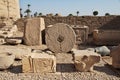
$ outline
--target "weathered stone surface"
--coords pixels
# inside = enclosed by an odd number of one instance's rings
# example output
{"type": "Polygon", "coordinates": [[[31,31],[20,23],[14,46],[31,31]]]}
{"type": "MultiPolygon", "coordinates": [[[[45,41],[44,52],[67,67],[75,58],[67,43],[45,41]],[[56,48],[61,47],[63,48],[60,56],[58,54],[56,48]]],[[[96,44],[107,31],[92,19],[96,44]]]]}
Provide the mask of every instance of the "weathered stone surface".
{"type": "Polygon", "coordinates": [[[115,30],[94,30],[93,35],[94,43],[97,45],[118,45],[120,42],[120,36],[119,38],[120,34],[120,31],[118,30],[119,31],[115,30]]]}
{"type": "Polygon", "coordinates": [[[0,69],[6,69],[10,67],[13,63],[15,58],[15,55],[14,55],[10,53],[6,52],[4,53],[0,53],[0,69]]]}
{"type": "Polygon", "coordinates": [[[0,52],[3,53],[1,52],[6,52],[13,53],[14,54],[16,59],[22,59],[22,56],[23,58],[26,54],[27,55],[31,53],[31,49],[29,48],[24,47],[22,46],[20,47],[16,46],[18,47],[14,46],[0,46],[0,52]]]}
{"type": "Polygon", "coordinates": [[[41,45],[42,43],[42,39],[41,35],[42,37],[42,32],[45,28],[45,26],[44,19],[42,18],[31,18],[33,19],[29,19],[26,21],[24,33],[24,44],[31,46],[32,44],[32,46],[35,45],[41,45]]]}
{"type": "Polygon", "coordinates": [[[63,23],[58,23],[54,25],[48,28],[47,27],[46,33],[46,37],[45,35],[46,41],[46,43],[49,49],[54,52],[58,53],[61,52],[59,53],[64,52],[69,52],[73,47],[75,43],[76,38],[75,40],[75,34],[72,28],[70,28],[72,27],[68,25],[63,23]]]}
{"type": "Polygon", "coordinates": [[[76,44],[86,43],[87,39],[88,39],[89,27],[85,26],[81,26],[77,25],[78,26],[72,26],[72,27],[74,30],[76,34],[76,44]]]}
{"type": "Polygon", "coordinates": [[[92,71],[93,69],[94,64],[99,62],[100,60],[100,55],[92,51],[84,50],[75,50],[73,51],[74,55],[74,62],[75,66],[78,71],[92,71]]]}
{"type": "Polygon", "coordinates": [[[4,17],[8,18],[12,17],[14,19],[20,18],[20,12],[19,8],[20,10],[19,5],[19,0],[0,0],[0,17],[4,17]]]}
{"type": "Polygon", "coordinates": [[[120,69],[120,45],[116,47],[117,48],[112,49],[110,55],[111,53],[112,59],[112,65],[113,67],[118,68],[120,69]]]}
{"type": "Polygon", "coordinates": [[[10,25],[8,26],[9,25],[5,26],[4,27],[0,29],[0,37],[3,38],[9,37],[13,36],[13,35],[17,30],[17,26],[15,25],[10,25]]]}
{"type": "Polygon", "coordinates": [[[46,54],[38,53],[31,53],[30,55],[26,56],[22,59],[22,71],[26,73],[27,72],[39,73],[43,73],[56,72],[56,60],[55,56],[51,55],[44,53],[46,54]]]}

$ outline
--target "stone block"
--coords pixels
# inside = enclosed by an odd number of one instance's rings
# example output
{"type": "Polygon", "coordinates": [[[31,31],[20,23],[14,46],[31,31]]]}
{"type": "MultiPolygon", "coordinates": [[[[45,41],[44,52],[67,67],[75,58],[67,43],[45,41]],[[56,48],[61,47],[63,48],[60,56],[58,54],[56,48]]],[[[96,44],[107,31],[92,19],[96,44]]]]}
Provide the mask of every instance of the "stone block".
{"type": "Polygon", "coordinates": [[[25,73],[31,73],[29,72],[38,73],[43,73],[56,72],[56,57],[55,56],[44,53],[45,54],[39,53],[31,53],[30,55],[26,56],[22,59],[22,71],[25,73]]]}
{"type": "Polygon", "coordinates": [[[73,28],[76,34],[76,44],[86,43],[87,39],[88,39],[89,27],[85,26],[81,26],[77,25],[78,26],[73,26],[73,28]]]}
{"type": "Polygon", "coordinates": [[[78,71],[84,71],[82,72],[87,71],[93,71],[93,68],[94,64],[99,62],[100,60],[100,55],[92,51],[84,50],[75,50],[74,52],[73,50],[74,56],[74,62],[75,66],[78,71]]]}
{"type": "Polygon", "coordinates": [[[120,45],[112,49],[110,53],[112,57],[112,66],[115,68],[119,68],[120,70],[120,45]]]}
{"type": "Polygon", "coordinates": [[[25,24],[24,35],[24,44],[31,46],[37,45],[41,45],[42,43],[42,36],[41,38],[42,34],[42,32],[45,28],[45,26],[44,19],[42,18],[30,18],[32,19],[28,19],[25,24]]]}
{"type": "Polygon", "coordinates": [[[97,45],[118,45],[120,42],[120,31],[118,30],[95,30],[93,31],[93,35],[94,43],[97,45]]]}

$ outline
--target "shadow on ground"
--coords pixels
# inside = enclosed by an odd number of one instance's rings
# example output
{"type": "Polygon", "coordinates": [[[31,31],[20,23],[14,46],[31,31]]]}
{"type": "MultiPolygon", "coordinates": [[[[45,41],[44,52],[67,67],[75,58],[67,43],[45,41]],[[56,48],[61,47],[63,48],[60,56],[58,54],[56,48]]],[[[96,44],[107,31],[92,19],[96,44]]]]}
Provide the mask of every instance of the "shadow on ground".
{"type": "Polygon", "coordinates": [[[76,70],[74,64],[72,64],[64,63],[66,64],[62,63],[58,63],[57,66],[57,70],[56,68],[57,72],[76,72],[76,70]]]}
{"type": "Polygon", "coordinates": [[[109,75],[114,75],[112,76],[120,77],[120,75],[118,74],[114,71],[106,64],[103,66],[94,66],[94,70],[95,70],[99,72],[103,72],[109,75]]]}

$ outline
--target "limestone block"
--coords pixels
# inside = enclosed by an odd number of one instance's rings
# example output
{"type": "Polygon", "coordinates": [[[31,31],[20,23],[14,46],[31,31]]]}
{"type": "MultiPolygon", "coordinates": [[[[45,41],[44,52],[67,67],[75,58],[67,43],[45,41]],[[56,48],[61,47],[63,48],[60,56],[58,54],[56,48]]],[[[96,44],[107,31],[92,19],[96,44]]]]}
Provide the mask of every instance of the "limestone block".
{"type": "Polygon", "coordinates": [[[26,47],[20,46],[2,46],[1,44],[0,49],[1,54],[2,52],[6,52],[13,53],[14,54],[16,59],[21,59],[26,55],[30,54],[31,53],[31,49],[26,47]]]}
{"type": "Polygon", "coordinates": [[[34,18],[32,19],[28,19],[25,24],[24,35],[24,44],[31,46],[32,44],[32,46],[35,45],[41,45],[42,43],[42,39],[41,35],[42,37],[42,32],[45,28],[45,26],[44,19],[42,18],[34,18]]]}
{"type": "Polygon", "coordinates": [[[112,49],[110,53],[112,57],[112,66],[115,68],[119,68],[120,70],[120,45],[112,49]]]}
{"type": "Polygon", "coordinates": [[[7,69],[8,68],[14,63],[15,55],[14,55],[11,53],[6,52],[4,53],[0,53],[0,69],[7,69]]]}
{"type": "Polygon", "coordinates": [[[74,56],[74,62],[75,66],[78,71],[92,71],[93,69],[94,64],[99,62],[100,60],[100,55],[92,51],[84,50],[75,50],[74,52],[73,50],[74,56]]]}
{"type": "Polygon", "coordinates": [[[46,54],[38,53],[31,53],[30,55],[26,56],[22,59],[22,71],[26,73],[27,72],[39,73],[43,73],[56,72],[56,60],[55,56],[51,55],[44,53],[46,54]]]}
{"type": "Polygon", "coordinates": [[[93,31],[93,35],[94,43],[97,45],[118,45],[120,42],[120,36],[119,38],[120,34],[120,31],[118,30],[95,30],[93,31]]]}
{"type": "Polygon", "coordinates": [[[72,26],[72,27],[74,30],[76,34],[76,44],[86,43],[87,39],[88,39],[89,27],[87,26],[80,26],[76,25],[78,26],[72,26]]]}

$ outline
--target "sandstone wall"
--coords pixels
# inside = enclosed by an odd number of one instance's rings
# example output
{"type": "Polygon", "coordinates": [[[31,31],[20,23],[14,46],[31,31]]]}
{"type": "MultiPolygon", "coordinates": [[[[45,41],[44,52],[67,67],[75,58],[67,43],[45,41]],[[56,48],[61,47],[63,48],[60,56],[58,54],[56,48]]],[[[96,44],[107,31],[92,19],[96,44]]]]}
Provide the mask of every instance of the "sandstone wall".
{"type": "Polygon", "coordinates": [[[15,19],[20,18],[20,13],[19,9],[20,11],[19,4],[19,0],[0,0],[0,17],[7,17],[5,18],[13,17],[15,19]]]}
{"type": "Polygon", "coordinates": [[[114,30],[112,29],[116,30],[120,30],[120,16],[100,16],[102,17],[96,16],[97,17],[93,16],[82,16],[78,17],[45,17],[44,16],[45,20],[46,27],[49,25],[57,23],[66,23],[70,25],[84,25],[88,26],[90,30],[89,29],[89,33],[90,33],[95,29],[97,28],[107,30],[105,29],[110,29],[114,30]]]}
{"type": "MultiPolygon", "coordinates": [[[[46,28],[48,25],[52,25],[56,23],[66,23],[70,25],[85,25],[89,27],[89,34],[93,32],[93,30],[97,28],[99,29],[108,30],[112,30],[110,29],[115,30],[120,30],[120,16],[101,16],[103,17],[95,16],[97,17],[93,16],[87,16],[73,17],[49,17],[43,16],[43,17],[45,20],[45,24],[46,28]]],[[[25,23],[23,23],[25,19],[19,19],[17,22],[18,27],[20,31],[23,31],[24,27],[23,29],[24,24],[25,23]]]]}

